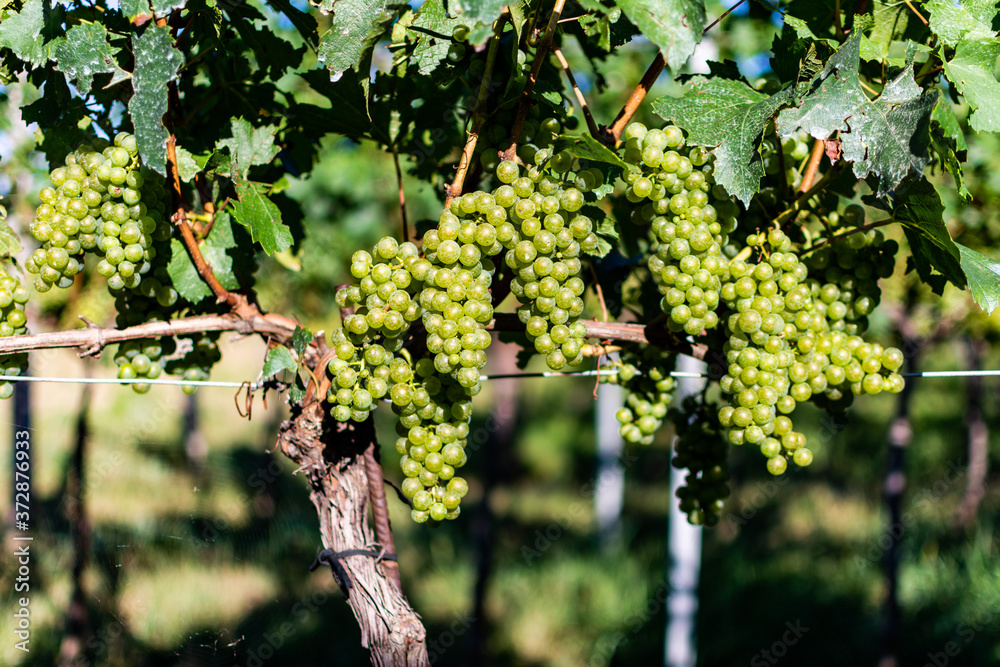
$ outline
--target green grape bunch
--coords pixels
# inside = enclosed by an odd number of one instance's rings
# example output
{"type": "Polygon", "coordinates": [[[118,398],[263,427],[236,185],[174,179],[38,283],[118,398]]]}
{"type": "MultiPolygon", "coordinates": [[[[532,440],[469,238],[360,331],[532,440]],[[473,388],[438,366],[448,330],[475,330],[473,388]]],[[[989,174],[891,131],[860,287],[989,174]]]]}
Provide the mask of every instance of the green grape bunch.
{"type": "MultiPolygon", "coordinates": [[[[105,278],[112,293],[139,289],[144,277],[152,272],[157,254],[163,252],[170,235],[170,227],[163,215],[164,187],[152,172],[142,167],[133,134],[119,133],[112,144],[100,139],[80,146],[66,157],[65,164],[50,171],[50,184],[39,192],[41,203],[30,226],[31,235],[43,245],[26,261],[26,269],[35,276],[35,290],[46,292],[54,286],[66,288],[83,268],[85,252],[93,252],[101,258],[95,270],[105,278]]],[[[156,299],[163,306],[172,305],[178,298],[161,271],[156,278],[151,278],[142,292],[156,299]]]]}
{"type": "Polygon", "coordinates": [[[623,159],[639,168],[626,173],[626,199],[633,207],[630,221],[649,230],[653,245],[646,264],[662,297],[660,305],[671,331],[697,335],[718,325],[719,292],[728,265],[721,248],[727,244],[727,235],[735,229],[737,209],[723,188],[714,182],[714,160],[705,149],[698,147],[685,148],[684,132],[673,124],[662,129],[648,129],[639,122],[626,126],[623,159]]]}
{"type": "MultiPolygon", "coordinates": [[[[4,338],[28,333],[25,306],[30,296],[30,289],[22,284],[17,274],[9,272],[0,265],[0,337],[4,338]]],[[[21,352],[0,356],[0,374],[7,376],[20,376],[28,371],[28,353],[21,352]]],[[[14,394],[13,381],[0,381],[0,398],[9,398],[14,394]]]]}
{"type": "Polygon", "coordinates": [[[602,370],[611,370],[609,374],[601,376],[603,382],[620,385],[626,392],[626,403],[616,414],[622,438],[631,443],[647,445],[652,443],[655,434],[663,424],[672,400],[675,383],[671,375],[677,357],[648,345],[636,350],[624,350],[618,361],[605,366],[602,370]]]}

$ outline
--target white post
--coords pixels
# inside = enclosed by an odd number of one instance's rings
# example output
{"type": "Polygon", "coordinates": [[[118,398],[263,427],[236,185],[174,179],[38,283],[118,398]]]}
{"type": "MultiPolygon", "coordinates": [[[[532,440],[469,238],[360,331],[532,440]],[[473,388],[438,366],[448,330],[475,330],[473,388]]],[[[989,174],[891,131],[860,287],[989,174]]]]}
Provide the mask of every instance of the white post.
{"type": "MultiPolygon", "coordinates": [[[[664,667],[694,667],[697,658],[695,624],[698,607],[697,591],[700,573],[702,542],[702,527],[689,524],[686,515],[679,509],[676,491],[684,482],[686,471],[671,467],[670,476],[671,500],[668,528],[668,583],[670,594],[668,602],[664,657],[664,667]]],[[[679,403],[686,397],[696,393],[702,389],[704,380],[699,378],[683,378],[678,380],[678,387],[674,398],[679,403]]],[[[677,370],[685,372],[705,372],[705,363],[686,356],[679,356],[677,370]]]]}
{"type": "Polygon", "coordinates": [[[625,470],[620,463],[624,445],[619,429],[616,413],[624,405],[625,391],[618,384],[602,384],[598,393],[595,412],[598,459],[595,499],[595,511],[600,542],[604,548],[611,548],[620,539],[621,525],[620,521],[624,498],[625,470]]]}

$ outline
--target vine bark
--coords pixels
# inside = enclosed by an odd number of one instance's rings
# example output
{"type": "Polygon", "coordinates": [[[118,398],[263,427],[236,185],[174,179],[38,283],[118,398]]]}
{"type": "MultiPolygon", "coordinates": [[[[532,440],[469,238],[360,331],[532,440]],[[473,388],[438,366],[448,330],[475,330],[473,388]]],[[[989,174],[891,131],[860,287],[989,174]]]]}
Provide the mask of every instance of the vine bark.
{"type": "MultiPolygon", "coordinates": [[[[298,464],[310,487],[310,497],[318,513],[323,546],[336,552],[354,549],[371,549],[377,540],[368,520],[370,491],[365,452],[377,445],[371,420],[361,423],[338,423],[325,413],[318,401],[304,408],[294,407],[292,418],[282,424],[278,437],[278,443],[283,453],[298,464]]],[[[394,573],[387,563],[368,556],[350,556],[340,560],[351,582],[340,582],[361,629],[362,643],[370,652],[374,667],[426,667],[430,665],[426,645],[426,631],[420,618],[395,583],[394,573]]]]}

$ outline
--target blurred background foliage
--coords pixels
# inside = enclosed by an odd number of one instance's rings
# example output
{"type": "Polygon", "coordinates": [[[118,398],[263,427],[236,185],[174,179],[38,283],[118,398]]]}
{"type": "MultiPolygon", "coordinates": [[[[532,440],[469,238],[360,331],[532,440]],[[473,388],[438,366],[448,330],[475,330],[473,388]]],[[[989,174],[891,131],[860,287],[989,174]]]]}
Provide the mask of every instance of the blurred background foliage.
{"type": "MultiPolygon", "coordinates": [[[[317,520],[302,480],[273,449],[277,426],[288,410],[274,394],[246,420],[237,416],[229,389],[202,390],[194,401],[161,386],[144,397],[111,385],[93,390],[87,402],[78,385],[33,385],[34,513],[42,521],[32,545],[32,652],[14,651],[9,616],[15,571],[12,558],[1,559],[0,664],[57,665],[70,601],[73,540],[67,519],[67,483],[80,430],[79,411],[85,409],[85,504],[93,530],[91,560],[84,573],[88,665],[355,665],[367,663],[356,624],[327,570],[307,571],[318,548],[317,520]]],[[[597,471],[592,380],[564,379],[493,380],[477,403],[469,463],[472,486],[462,518],[433,530],[406,520],[407,508],[390,497],[404,589],[425,621],[434,665],[556,666],[661,664],[666,613],[666,550],[670,429],[664,429],[651,447],[627,449],[625,502],[616,539],[602,540],[596,530],[592,491],[597,471]]],[[[887,514],[883,501],[888,436],[899,397],[882,395],[857,401],[845,420],[805,409],[797,422],[816,447],[816,462],[775,481],[751,451],[732,449],[732,495],[721,525],[706,532],[696,627],[699,665],[772,664],[763,654],[793,625],[808,628],[783,659],[794,665],[876,664],[885,626],[887,514]]],[[[998,378],[985,378],[978,389],[990,447],[984,497],[972,522],[953,520],[968,486],[970,383],[963,379],[917,379],[909,410],[913,438],[906,452],[899,600],[902,612],[900,665],[1000,665],[1000,474],[998,378]],[[953,641],[958,655],[944,654],[953,641]]],[[[315,331],[336,323],[335,287],[346,279],[350,253],[401,227],[392,156],[330,135],[320,145],[319,162],[308,176],[290,179],[285,194],[301,208],[305,242],[295,252],[264,262],[257,286],[264,309],[294,314],[315,331]]],[[[982,368],[1000,368],[1000,312],[986,318],[965,294],[949,287],[942,298],[930,295],[898,266],[871,330],[885,344],[900,344],[895,325],[903,320],[922,341],[914,349],[920,370],[968,369],[972,346],[982,368]]],[[[948,201],[948,225],[956,240],[990,252],[1000,241],[1000,137],[972,136],[966,175],[973,202],[948,201]]],[[[0,185],[14,224],[26,224],[46,165],[12,109],[38,91],[12,83],[0,121],[0,185]]],[[[609,122],[653,56],[653,47],[639,39],[605,62],[590,62],[568,41],[565,51],[598,119],[609,122]]],[[[767,47],[780,25],[769,10],[749,2],[715,28],[699,53],[700,59],[734,59],[750,79],[767,74],[767,47]]],[[[81,312],[98,322],[113,318],[103,289],[83,289],[39,297],[39,328],[52,328],[81,312]]],[[[216,379],[252,380],[264,357],[261,343],[226,340],[216,379]]],[[[34,353],[35,375],[109,376],[110,359],[84,363],[69,352],[34,353]]],[[[421,180],[403,178],[410,221],[436,217],[441,194],[421,180]]],[[[10,402],[2,403],[0,450],[12,451],[10,402]]],[[[382,414],[383,455],[394,461],[391,418],[382,414]]],[[[513,358],[497,344],[490,371],[510,372],[513,358]]],[[[10,455],[0,461],[0,497],[10,499],[10,455]]],[[[651,96],[669,94],[678,86],[664,74],[651,96]]],[[[725,11],[722,3],[709,3],[710,17],[725,11]]],[[[400,482],[396,466],[386,466],[391,481],[400,482]]],[[[638,119],[655,122],[645,106],[638,119]]],[[[402,155],[404,173],[414,163],[402,155]]]]}

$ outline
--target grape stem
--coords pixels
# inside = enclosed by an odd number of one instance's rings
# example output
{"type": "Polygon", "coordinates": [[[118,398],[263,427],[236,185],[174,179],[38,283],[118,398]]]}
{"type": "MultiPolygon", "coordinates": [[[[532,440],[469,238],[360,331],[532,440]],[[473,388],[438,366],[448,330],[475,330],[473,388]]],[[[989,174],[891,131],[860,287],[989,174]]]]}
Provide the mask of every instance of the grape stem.
{"type": "Polygon", "coordinates": [[[802,258],[822,248],[854,234],[861,233],[896,222],[895,218],[888,218],[883,220],[859,227],[854,228],[830,237],[824,241],[807,249],[802,254],[802,258]]]}
{"type": "Polygon", "coordinates": [[[401,169],[398,153],[395,143],[392,144],[392,154],[398,186],[398,194],[400,205],[402,232],[402,237],[404,242],[409,242],[409,227],[406,209],[405,194],[401,169]]]}
{"type": "Polygon", "coordinates": [[[562,67],[573,90],[586,121],[590,134],[595,138],[600,138],[601,133],[594,119],[584,96],[578,85],[566,59],[559,48],[553,48],[553,52],[562,67]]]}
{"type": "Polygon", "coordinates": [[[805,172],[799,187],[799,192],[807,192],[812,186],[816,178],[825,150],[825,140],[817,139],[814,143],[805,172]]]}
{"type": "MultiPolygon", "coordinates": [[[[626,101],[622,109],[609,127],[602,126],[599,137],[606,145],[613,147],[617,145],[622,133],[632,118],[645,97],[665,67],[666,62],[662,52],[658,52],[647,69],[639,83],[626,101]]],[[[703,36],[745,1],[739,0],[703,30],[703,36]]]]}
{"type": "Polygon", "coordinates": [[[545,33],[537,48],[527,82],[520,98],[518,112],[511,130],[509,144],[502,154],[502,160],[512,160],[516,157],[517,142],[519,138],[531,104],[531,97],[539,72],[551,45],[556,28],[565,4],[566,0],[556,0],[545,33]]]}
{"type": "Polygon", "coordinates": [[[628,124],[652,86],[662,72],[666,64],[665,58],[661,52],[657,52],[655,57],[647,69],[639,83],[630,95],[622,109],[616,117],[611,126],[605,129],[602,135],[603,142],[610,147],[616,146],[626,125],[628,124]]]}
{"type": "Polygon", "coordinates": [[[452,184],[446,187],[446,197],[444,203],[445,209],[449,206],[453,198],[463,193],[465,179],[475,151],[478,140],[478,135],[487,116],[486,109],[486,102],[493,87],[492,80],[493,71],[498,51],[498,45],[503,33],[507,15],[503,13],[494,24],[494,34],[491,40],[477,99],[472,114],[472,126],[462,153],[452,184]]]}
{"type": "Polygon", "coordinates": [[[830,181],[837,176],[842,168],[843,162],[838,162],[831,167],[823,176],[822,178],[810,187],[807,191],[803,192],[798,196],[790,207],[778,215],[774,221],[777,227],[792,219],[800,212],[802,203],[807,201],[813,196],[826,188],[830,181]]]}

